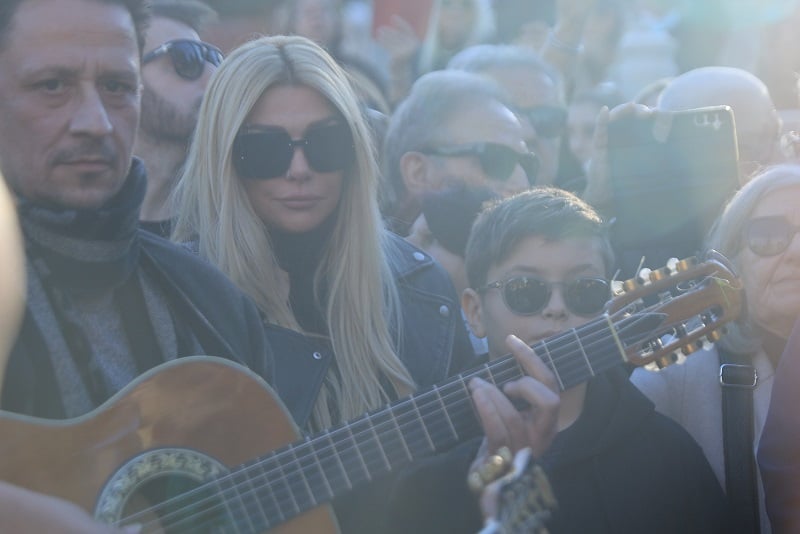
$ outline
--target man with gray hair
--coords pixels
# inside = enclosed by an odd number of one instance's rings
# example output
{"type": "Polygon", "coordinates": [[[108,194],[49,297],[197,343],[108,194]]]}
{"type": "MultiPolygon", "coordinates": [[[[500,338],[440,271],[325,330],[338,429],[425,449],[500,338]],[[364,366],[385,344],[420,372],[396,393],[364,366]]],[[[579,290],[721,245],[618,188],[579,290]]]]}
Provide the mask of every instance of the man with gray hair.
{"type": "Polygon", "coordinates": [[[410,226],[420,213],[422,197],[427,193],[460,183],[473,186],[487,186],[503,197],[526,189],[535,182],[539,162],[524,142],[522,124],[507,105],[505,95],[495,83],[475,74],[453,71],[437,71],[426,75],[417,80],[408,96],[400,105],[392,116],[384,143],[384,182],[381,192],[381,208],[390,228],[401,235],[406,235],[410,226]]]}
{"type": "Polygon", "coordinates": [[[524,139],[529,147],[541,159],[541,167],[536,185],[558,185],[568,187],[561,181],[570,181],[578,176],[559,177],[559,163],[562,137],[565,133],[567,112],[565,107],[562,81],[557,71],[530,49],[511,45],[477,45],[465,49],[452,58],[448,64],[448,70],[458,70],[471,72],[485,76],[495,81],[509,96],[510,102],[524,129],[524,139]]]}

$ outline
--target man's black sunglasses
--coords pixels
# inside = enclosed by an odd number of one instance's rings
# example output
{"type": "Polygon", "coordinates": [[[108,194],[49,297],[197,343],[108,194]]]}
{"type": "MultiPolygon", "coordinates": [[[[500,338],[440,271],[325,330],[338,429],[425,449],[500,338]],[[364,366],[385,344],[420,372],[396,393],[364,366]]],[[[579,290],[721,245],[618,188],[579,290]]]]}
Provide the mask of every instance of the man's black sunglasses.
{"type": "Polygon", "coordinates": [[[503,300],[508,308],[516,314],[526,316],[538,314],[550,303],[553,286],[561,287],[562,296],[567,309],[576,315],[585,316],[591,316],[600,313],[611,296],[609,281],[599,278],[580,278],[566,282],[554,283],[548,282],[532,276],[515,276],[506,280],[493,282],[479,288],[477,292],[484,292],[490,289],[501,289],[503,300]]]}
{"type": "Polygon", "coordinates": [[[307,161],[312,169],[321,173],[345,170],[355,160],[355,150],[350,129],[346,124],[339,121],[310,126],[302,139],[294,140],[284,128],[270,126],[241,132],[235,138],[233,148],[233,164],[240,178],[247,179],[270,179],[285,176],[289,169],[297,147],[302,147],[307,161]]]}
{"type": "Polygon", "coordinates": [[[492,179],[503,182],[507,181],[512,175],[517,165],[521,166],[528,178],[528,182],[531,186],[536,182],[540,165],[538,157],[533,152],[519,152],[508,146],[496,143],[482,142],[467,144],[435,147],[419,150],[424,154],[437,156],[452,157],[472,156],[477,158],[484,173],[492,179]]]}
{"type": "Polygon", "coordinates": [[[518,116],[524,117],[528,119],[538,135],[543,138],[554,138],[561,137],[565,132],[566,128],[567,112],[565,108],[557,106],[537,106],[530,108],[518,108],[515,110],[518,116]]]}
{"type": "Polygon", "coordinates": [[[163,55],[168,54],[176,73],[181,77],[187,80],[196,80],[203,74],[206,61],[214,66],[219,66],[223,59],[223,53],[213,45],[199,41],[184,39],[175,39],[167,42],[143,56],[142,61],[143,65],[163,55]]]}

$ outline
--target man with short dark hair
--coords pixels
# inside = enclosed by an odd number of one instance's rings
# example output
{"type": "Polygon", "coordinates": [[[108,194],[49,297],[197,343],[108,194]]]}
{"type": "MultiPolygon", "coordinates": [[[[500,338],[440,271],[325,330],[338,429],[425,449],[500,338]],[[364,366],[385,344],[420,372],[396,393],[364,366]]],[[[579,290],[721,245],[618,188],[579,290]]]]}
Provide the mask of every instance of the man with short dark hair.
{"type": "Polygon", "coordinates": [[[199,33],[205,25],[216,18],[215,12],[205,4],[196,0],[157,0],[151,4],[152,17],[145,36],[142,70],[143,87],[141,109],[141,121],[133,153],[143,160],[148,170],[148,184],[140,215],[141,226],[145,229],[167,238],[171,232],[173,213],[169,199],[186,156],[187,148],[196,124],[201,102],[210,77],[222,59],[222,53],[215,47],[200,40],[199,33]]]}
{"type": "Polygon", "coordinates": [[[0,21],[0,169],[16,197],[27,254],[27,306],[22,328],[11,353],[1,405],[7,410],[51,419],[84,415],[145,371],[165,361],[192,354],[210,354],[243,363],[262,376],[270,377],[272,361],[260,316],[254,305],[216,270],[183,250],[138,228],[139,211],[147,180],[142,162],[131,155],[139,119],[141,46],[147,17],[144,0],[21,0],[3,4],[0,21]]]}

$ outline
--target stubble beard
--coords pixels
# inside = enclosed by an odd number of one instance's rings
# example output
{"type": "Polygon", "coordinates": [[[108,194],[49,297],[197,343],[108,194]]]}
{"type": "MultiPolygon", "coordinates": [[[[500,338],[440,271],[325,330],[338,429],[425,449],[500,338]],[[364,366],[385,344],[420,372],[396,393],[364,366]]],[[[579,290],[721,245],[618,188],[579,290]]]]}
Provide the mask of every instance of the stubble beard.
{"type": "Polygon", "coordinates": [[[174,143],[187,144],[195,128],[200,107],[201,99],[197,99],[187,111],[178,110],[176,106],[162,97],[150,88],[145,86],[142,94],[140,127],[142,132],[156,140],[174,143]]]}

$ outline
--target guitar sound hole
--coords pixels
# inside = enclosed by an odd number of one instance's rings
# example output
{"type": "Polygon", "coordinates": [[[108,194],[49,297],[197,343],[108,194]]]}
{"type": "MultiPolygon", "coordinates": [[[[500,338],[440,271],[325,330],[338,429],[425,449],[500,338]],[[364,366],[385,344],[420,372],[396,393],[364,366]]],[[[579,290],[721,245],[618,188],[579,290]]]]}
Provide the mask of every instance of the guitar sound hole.
{"type": "Polygon", "coordinates": [[[146,524],[145,533],[162,532],[168,534],[196,533],[205,534],[224,532],[224,526],[228,519],[223,503],[208,490],[198,489],[201,484],[191,477],[176,475],[163,475],[154,478],[144,483],[131,495],[123,509],[123,517],[136,516],[134,521],[123,520],[123,524],[134,523],[146,524]]]}

